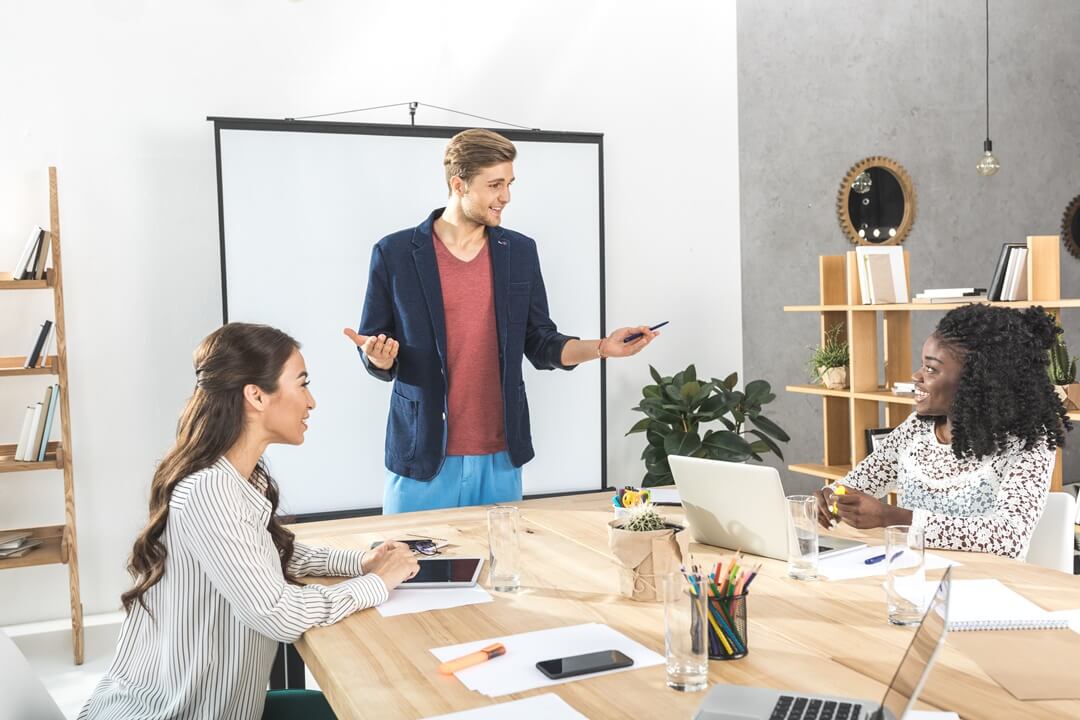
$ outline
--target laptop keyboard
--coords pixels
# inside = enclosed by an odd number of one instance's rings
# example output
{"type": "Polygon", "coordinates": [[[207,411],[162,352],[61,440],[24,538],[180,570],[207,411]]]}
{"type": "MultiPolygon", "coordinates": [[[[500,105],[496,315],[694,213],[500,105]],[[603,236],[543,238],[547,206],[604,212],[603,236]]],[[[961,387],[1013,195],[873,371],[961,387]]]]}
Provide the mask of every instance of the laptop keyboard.
{"type": "Polygon", "coordinates": [[[806,697],[800,697],[781,695],[775,706],[768,720],[859,720],[861,712],[861,705],[806,697]]]}

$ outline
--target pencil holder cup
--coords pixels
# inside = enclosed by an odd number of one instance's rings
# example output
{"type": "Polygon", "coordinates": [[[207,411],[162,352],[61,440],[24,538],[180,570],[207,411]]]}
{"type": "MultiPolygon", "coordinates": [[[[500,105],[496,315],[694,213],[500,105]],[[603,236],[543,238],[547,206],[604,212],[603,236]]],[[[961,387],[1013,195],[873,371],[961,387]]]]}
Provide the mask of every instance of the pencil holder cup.
{"type": "Polygon", "coordinates": [[[748,654],[748,638],[746,614],[747,594],[718,597],[708,597],[707,607],[710,616],[707,622],[708,653],[711,660],[728,660],[742,658],[748,654]]]}

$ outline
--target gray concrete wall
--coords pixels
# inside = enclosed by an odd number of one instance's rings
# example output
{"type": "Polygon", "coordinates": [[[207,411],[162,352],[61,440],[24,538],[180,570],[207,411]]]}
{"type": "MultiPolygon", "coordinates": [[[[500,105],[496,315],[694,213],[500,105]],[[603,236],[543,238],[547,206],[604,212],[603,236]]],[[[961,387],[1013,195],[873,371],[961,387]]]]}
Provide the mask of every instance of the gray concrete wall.
{"type": "MultiPolygon", "coordinates": [[[[836,222],[835,199],[842,177],[853,163],[871,154],[893,157],[909,171],[917,192],[917,218],[904,247],[911,253],[912,288],[987,285],[1001,244],[1038,234],[1057,234],[1065,207],[1080,191],[1080,3],[1070,0],[1031,0],[990,3],[991,134],[1002,169],[995,177],[981,178],[974,170],[984,139],[984,6],[982,0],[915,0],[908,2],[829,0],[740,0],[738,6],[741,227],[744,366],[746,378],[763,377],[779,388],[771,415],[794,436],[786,455],[787,462],[822,462],[821,400],[782,392],[784,384],[806,382],[807,346],[817,341],[818,323],[815,315],[781,312],[784,304],[813,304],[818,300],[817,256],[843,253],[852,248],[836,222]]],[[[1080,260],[1062,252],[1062,295],[1080,297],[1080,260]]],[[[1073,432],[1065,463],[1065,481],[1080,481],[1080,428],[1073,432]]],[[[913,323],[913,349],[916,353],[941,314],[919,313],[913,323]]],[[[1065,311],[1064,323],[1073,354],[1080,354],[1080,309],[1065,311]]],[[[815,487],[818,480],[781,470],[788,489],[815,487]]]]}

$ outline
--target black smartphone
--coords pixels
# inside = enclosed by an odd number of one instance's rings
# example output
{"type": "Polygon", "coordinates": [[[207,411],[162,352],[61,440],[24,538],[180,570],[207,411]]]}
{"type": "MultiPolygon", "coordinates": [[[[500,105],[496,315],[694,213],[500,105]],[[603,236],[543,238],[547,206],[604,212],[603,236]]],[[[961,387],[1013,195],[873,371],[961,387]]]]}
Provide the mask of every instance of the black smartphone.
{"type": "Polygon", "coordinates": [[[542,661],[536,663],[537,668],[551,679],[558,679],[626,667],[633,665],[633,659],[616,650],[604,651],[542,661]]]}

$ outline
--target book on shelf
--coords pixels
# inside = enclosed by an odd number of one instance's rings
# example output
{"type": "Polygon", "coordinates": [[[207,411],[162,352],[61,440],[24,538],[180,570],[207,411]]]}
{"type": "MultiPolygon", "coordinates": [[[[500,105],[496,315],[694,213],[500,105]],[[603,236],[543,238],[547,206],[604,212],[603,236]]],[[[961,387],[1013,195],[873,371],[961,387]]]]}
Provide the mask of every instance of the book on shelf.
{"type": "Polygon", "coordinates": [[[52,387],[53,392],[51,394],[41,441],[36,458],[38,462],[44,462],[58,403],[61,390],[59,384],[54,384],[52,387]]]}
{"type": "Polygon", "coordinates": [[[56,335],[56,327],[54,323],[47,337],[38,362],[37,367],[43,368],[47,366],[49,357],[52,351],[56,335]]]}
{"type": "Polygon", "coordinates": [[[52,329],[53,323],[51,320],[46,320],[42,325],[37,335],[31,351],[28,353],[24,368],[31,368],[36,367],[40,358],[42,350],[46,342],[46,340],[52,329]]]}
{"type": "Polygon", "coordinates": [[[30,442],[30,435],[35,409],[34,405],[28,405],[25,410],[23,422],[21,428],[14,458],[17,461],[22,461],[30,442]]]}
{"type": "Polygon", "coordinates": [[[1008,267],[1009,258],[1013,250],[1018,249],[1026,249],[1026,245],[1018,243],[1003,243],[988,290],[988,299],[991,301],[998,301],[1002,300],[1002,293],[1005,277],[1008,267]]]}
{"type": "Polygon", "coordinates": [[[894,382],[891,389],[894,394],[914,394],[915,391],[914,382],[894,382]]]}
{"type": "Polygon", "coordinates": [[[935,288],[927,289],[915,295],[916,298],[959,297],[984,295],[987,291],[987,288],[935,288]]]}
{"type": "Polygon", "coordinates": [[[879,247],[871,246],[858,246],[856,250],[856,263],[859,277],[861,304],[876,304],[909,303],[909,295],[903,249],[898,246],[879,247]]]}
{"type": "Polygon", "coordinates": [[[1000,297],[1000,301],[1013,301],[1025,299],[1026,295],[1026,269],[1027,247],[1017,247],[1010,251],[1007,267],[1000,297]]]}
{"type": "Polygon", "coordinates": [[[973,295],[930,297],[925,297],[917,296],[913,299],[913,303],[924,304],[959,303],[976,302],[984,300],[988,297],[984,294],[971,294],[973,295]]]}
{"type": "Polygon", "coordinates": [[[5,550],[17,548],[23,544],[33,534],[28,530],[22,530],[20,531],[8,531],[0,532],[0,550],[5,550]]]}
{"type": "Polygon", "coordinates": [[[45,278],[45,270],[51,247],[50,236],[48,232],[43,231],[38,244],[39,249],[30,279],[40,280],[45,278]]]}
{"type": "Polygon", "coordinates": [[[16,280],[22,279],[31,261],[44,233],[44,230],[38,226],[34,226],[30,235],[12,270],[12,277],[16,280]]]}
{"type": "Polygon", "coordinates": [[[18,545],[12,548],[0,548],[0,559],[18,558],[24,556],[32,550],[42,545],[43,541],[37,538],[27,538],[19,543],[18,545]]]}
{"type": "Polygon", "coordinates": [[[39,450],[42,446],[45,427],[51,402],[51,398],[53,391],[53,385],[46,388],[43,400],[39,405],[41,410],[35,414],[35,424],[32,433],[32,439],[31,446],[27,453],[27,459],[31,461],[36,461],[39,455],[39,450]]]}

